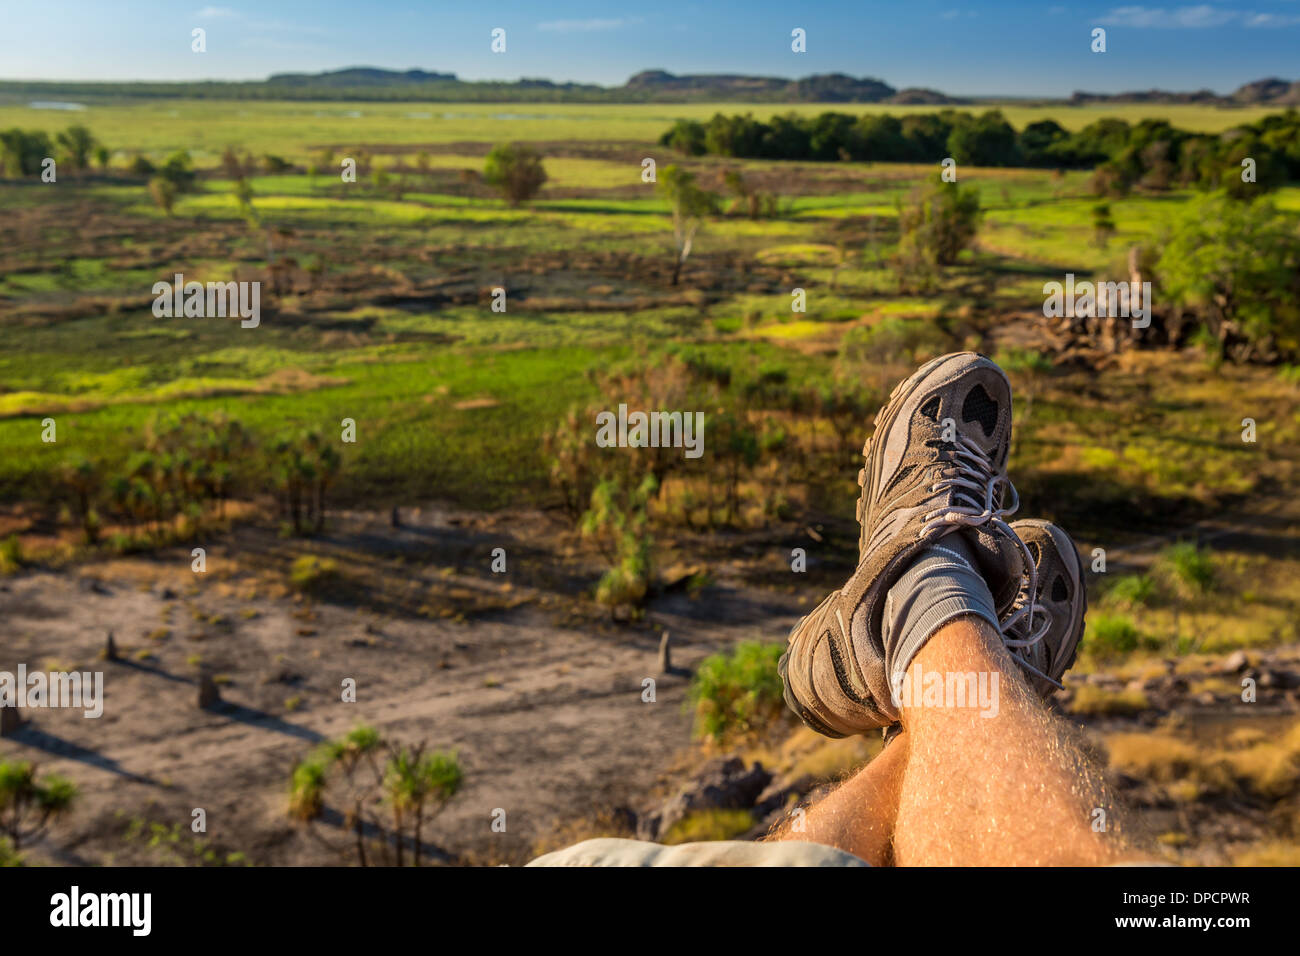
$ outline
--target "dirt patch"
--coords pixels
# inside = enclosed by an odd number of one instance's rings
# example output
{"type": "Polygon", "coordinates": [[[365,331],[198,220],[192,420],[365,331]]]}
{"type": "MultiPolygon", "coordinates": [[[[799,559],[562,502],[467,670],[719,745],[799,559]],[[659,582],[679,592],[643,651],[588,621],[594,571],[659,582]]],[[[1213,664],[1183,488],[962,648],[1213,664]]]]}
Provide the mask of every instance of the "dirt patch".
{"type": "Polygon", "coordinates": [[[17,735],[0,740],[0,757],[25,759],[73,778],[83,793],[76,811],[34,855],[52,862],[143,864],[168,862],[148,840],[131,838],[144,826],[188,827],[194,807],[207,810],[209,844],[259,864],[324,864],[338,859],[289,820],[284,799],[292,766],[318,742],[365,722],[396,738],[459,751],[466,785],[426,834],[438,857],[520,863],[553,831],[604,808],[638,805],[660,785],[691,741],[683,677],[657,674],[657,639],[665,627],[675,634],[675,665],[687,667],[738,640],[782,634],[799,614],[796,601],[727,582],[692,601],[678,593],[663,598],[640,627],[616,626],[580,596],[594,577],[579,554],[566,558],[562,528],[545,515],[466,516],[433,509],[403,509],[399,529],[374,514],[344,514],[330,536],[308,543],[283,541],[267,530],[246,527],[209,546],[205,576],[190,572],[188,550],[108,562],[65,573],[29,573],[0,583],[0,612],[9,622],[0,665],[104,671],[105,711],[100,720],[63,710],[38,712],[17,735]],[[304,551],[335,558],[351,585],[313,599],[298,594],[287,578],[294,556],[304,551]],[[199,665],[217,675],[223,705],[210,711],[197,707],[199,665]],[[494,575],[488,570],[493,542],[508,549],[510,574],[494,575]],[[342,703],[340,685],[349,676],[357,682],[357,703],[342,703]],[[100,660],[110,630],[122,660],[100,660]],[[657,679],[656,703],[642,702],[643,679],[657,679]],[[507,832],[492,831],[493,810],[506,810],[507,832]],[[529,545],[539,539],[557,546],[551,557],[529,545]]]}

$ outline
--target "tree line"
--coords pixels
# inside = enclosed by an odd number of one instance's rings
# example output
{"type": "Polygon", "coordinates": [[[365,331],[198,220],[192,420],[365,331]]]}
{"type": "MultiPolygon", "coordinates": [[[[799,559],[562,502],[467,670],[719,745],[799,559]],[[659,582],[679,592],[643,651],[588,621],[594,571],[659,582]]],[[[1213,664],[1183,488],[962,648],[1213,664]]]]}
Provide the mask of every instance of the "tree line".
{"type": "Polygon", "coordinates": [[[962,165],[1072,169],[1105,169],[1118,183],[1157,189],[1185,186],[1207,189],[1230,188],[1232,179],[1241,184],[1241,161],[1254,159],[1256,184],[1269,187],[1300,179],[1300,114],[1292,109],[1214,135],[1177,129],[1165,120],[1147,119],[1134,124],[1115,118],[1102,118],[1073,134],[1051,119],[1036,121],[1018,132],[997,109],[979,115],[953,110],[897,116],[887,114],[857,116],[830,111],[814,116],[778,115],[763,123],[751,114],[726,116],[720,112],[705,122],[681,118],[660,137],[659,143],[691,156],[712,155],[738,158],[827,161],[934,162],[949,156],[962,165]]]}

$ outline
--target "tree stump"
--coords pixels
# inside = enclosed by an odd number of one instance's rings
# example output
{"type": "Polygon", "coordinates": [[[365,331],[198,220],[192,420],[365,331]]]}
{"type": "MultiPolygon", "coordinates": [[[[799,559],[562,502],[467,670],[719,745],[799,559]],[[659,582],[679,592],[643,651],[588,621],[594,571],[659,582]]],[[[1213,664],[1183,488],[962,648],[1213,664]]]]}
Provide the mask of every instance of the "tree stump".
{"type": "Polygon", "coordinates": [[[109,661],[117,661],[120,659],[114,636],[114,632],[109,630],[106,637],[105,654],[105,659],[109,661]]]}

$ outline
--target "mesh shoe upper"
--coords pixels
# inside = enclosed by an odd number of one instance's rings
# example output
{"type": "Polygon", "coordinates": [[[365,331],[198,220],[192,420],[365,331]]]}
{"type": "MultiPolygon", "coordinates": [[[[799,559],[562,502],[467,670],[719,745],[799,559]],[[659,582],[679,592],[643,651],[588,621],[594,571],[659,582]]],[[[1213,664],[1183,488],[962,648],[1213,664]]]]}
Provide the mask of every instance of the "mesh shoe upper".
{"type": "Polygon", "coordinates": [[[864,448],[865,466],[859,476],[863,491],[857,508],[862,527],[858,568],[847,584],[796,627],[782,663],[787,695],[796,713],[815,715],[814,729],[844,735],[883,726],[895,719],[887,677],[892,649],[885,646],[881,624],[886,593],[917,554],[947,534],[965,533],[1001,613],[1014,602],[1024,568],[1017,539],[1002,519],[1016,507],[1015,492],[1004,474],[1011,438],[1011,390],[1005,375],[991,360],[972,352],[947,354],[925,364],[896,388],[876,419],[876,431],[864,448]]]}
{"type": "Polygon", "coordinates": [[[1021,520],[1011,526],[1024,543],[1034,562],[1035,607],[1031,616],[1029,609],[1029,575],[1025,578],[1013,612],[1003,624],[1004,638],[1008,647],[1025,668],[1027,681],[1044,698],[1060,687],[1059,681],[1075,660],[1083,632],[1086,612],[1086,586],[1079,557],[1072,541],[1062,529],[1043,520],[1021,520]]]}

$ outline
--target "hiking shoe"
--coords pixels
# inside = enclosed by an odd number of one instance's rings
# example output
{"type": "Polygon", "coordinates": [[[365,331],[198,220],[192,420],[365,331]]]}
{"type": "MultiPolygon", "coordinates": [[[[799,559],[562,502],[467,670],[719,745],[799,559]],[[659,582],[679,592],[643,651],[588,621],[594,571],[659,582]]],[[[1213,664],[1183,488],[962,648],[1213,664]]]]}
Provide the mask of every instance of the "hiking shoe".
{"type": "Polygon", "coordinates": [[[1062,687],[1060,680],[1076,659],[1086,614],[1086,588],[1080,559],[1072,540],[1062,529],[1044,520],[1026,519],[1010,525],[1024,543],[1032,560],[1031,574],[1026,574],[1012,614],[1002,622],[1004,640],[1011,653],[1026,671],[1026,678],[1031,687],[1045,699],[1062,687]]]}
{"type": "Polygon", "coordinates": [[[897,386],[876,417],[876,430],[864,447],[865,466],[858,475],[862,491],[857,510],[862,527],[858,567],[849,581],[794,627],[779,665],[788,705],[813,729],[828,736],[847,736],[886,726],[897,719],[889,684],[892,647],[886,647],[881,630],[886,593],[917,555],[949,533],[962,533],[976,556],[977,570],[989,585],[999,616],[1013,608],[1028,557],[1004,519],[1019,503],[1005,471],[1011,436],[1011,388],[1003,371],[987,357],[964,351],[934,358],[897,386]]]}
{"type": "MultiPolygon", "coordinates": [[[[1028,685],[1045,700],[1062,687],[1060,680],[1076,659],[1086,614],[1086,587],[1078,554],[1070,538],[1062,529],[1043,520],[1025,519],[1011,524],[1011,528],[1025,545],[1033,564],[1036,600],[1031,619],[1029,608],[1029,573],[1025,574],[1014,608],[1001,625],[1005,644],[1025,671],[1028,685]]],[[[902,731],[902,724],[895,722],[883,730],[883,741],[886,746],[902,731]]]]}

